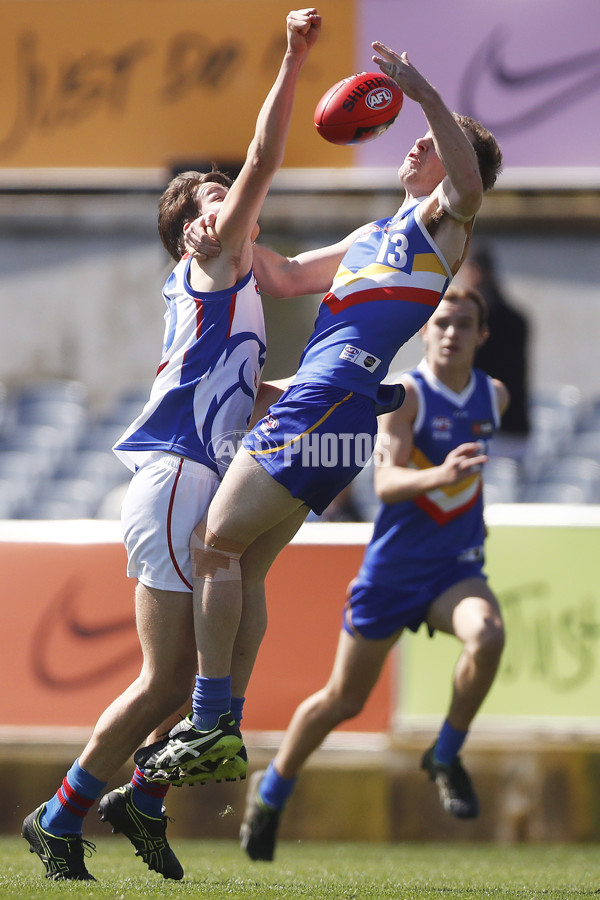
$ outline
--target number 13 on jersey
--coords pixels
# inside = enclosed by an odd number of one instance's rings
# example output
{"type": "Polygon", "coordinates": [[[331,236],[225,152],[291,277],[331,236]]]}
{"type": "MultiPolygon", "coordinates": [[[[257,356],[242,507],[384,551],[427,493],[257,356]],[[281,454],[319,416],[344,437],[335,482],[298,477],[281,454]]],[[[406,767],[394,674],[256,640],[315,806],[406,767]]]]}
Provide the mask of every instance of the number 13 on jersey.
{"type": "Polygon", "coordinates": [[[385,233],[376,260],[377,263],[400,269],[404,268],[409,260],[406,252],[408,248],[408,239],[402,231],[395,231],[390,233],[385,233]]]}

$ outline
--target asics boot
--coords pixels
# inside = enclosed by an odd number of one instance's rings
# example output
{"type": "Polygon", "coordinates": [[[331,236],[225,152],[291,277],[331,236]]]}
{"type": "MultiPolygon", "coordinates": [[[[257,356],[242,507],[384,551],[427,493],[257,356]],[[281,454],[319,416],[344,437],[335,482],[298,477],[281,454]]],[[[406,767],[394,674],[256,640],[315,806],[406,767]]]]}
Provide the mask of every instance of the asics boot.
{"type": "Polygon", "coordinates": [[[46,878],[53,880],[66,880],[95,881],[94,877],[87,871],[84,861],[84,855],[91,856],[91,852],[96,849],[93,843],[82,838],[81,834],[68,834],[61,836],[56,836],[49,833],[42,828],[40,820],[46,806],[45,802],[25,818],[22,828],[22,837],[28,841],[31,853],[36,853],[44,864],[46,871],[46,878]]]}
{"type": "Polygon", "coordinates": [[[141,857],[150,870],[156,871],[166,879],[180,880],[184,874],[183,868],[168,843],[166,837],[167,817],[163,806],[161,818],[154,818],[141,813],[134,805],[132,799],[133,788],[131,783],[107,793],[101,800],[98,810],[101,820],[109,822],[113,827],[113,833],[121,833],[135,846],[135,855],[141,857]]]}
{"type": "Polygon", "coordinates": [[[465,819],[477,817],[479,812],[479,802],[470,778],[461,762],[460,757],[456,757],[450,765],[439,763],[435,758],[434,745],[422,755],[421,768],[428,773],[431,781],[435,782],[438,790],[440,801],[444,810],[458,818],[465,819]]]}
{"type": "Polygon", "coordinates": [[[177,787],[184,785],[204,784],[211,780],[219,783],[225,781],[232,782],[245,780],[248,764],[248,760],[246,748],[244,744],[233,758],[219,762],[208,762],[185,771],[177,769],[169,773],[161,773],[165,777],[152,773],[149,781],[168,784],[177,787]]]}
{"type": "Polygon", "coordinates": [[[266,772],[258,771],[253,773],[249,781],[244,818],[240,830],[240,840],[241,846],[252,860],[273,861],[278,829],[281,811],[265,804],[261,801],[258,790],[261,781],[266,772]]]}
{"type": "Polygon", "coordinates": [[[135,762],[148,780],[170,783],[183,782],[182,778],[190,769],[199,770],[196,781],[210,780],[204,777],[210,769],[206,764],[213,763],[219,764],[234,758],[244,746],[240,731],[230,713],[221,715],[215,728],[205,731],[200,731],[193,726],[190,715],[174,726],[166,737],[148,746],[140,748],[134,755],[135,762]],[[176,781],[169,781],[174,774],[176,781]]]}

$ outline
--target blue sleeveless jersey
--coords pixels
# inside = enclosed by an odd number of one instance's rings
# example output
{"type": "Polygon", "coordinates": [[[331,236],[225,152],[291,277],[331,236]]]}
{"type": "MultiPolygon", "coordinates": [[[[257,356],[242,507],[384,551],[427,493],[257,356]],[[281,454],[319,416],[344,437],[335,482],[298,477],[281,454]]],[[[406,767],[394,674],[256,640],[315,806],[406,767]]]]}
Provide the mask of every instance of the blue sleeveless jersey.
{"type": "Polygon", "coordinates": [[[222,477],[233,453],[230,446],[245,432],[252,411],[266,352],[265,326],[260,294],[252,270],[232,288],[210,292],[194,292],[189,281],[190,257],[184,257],[169,276],[163,290],[166,305],[164,341],[161,362],[147,403],[142,412],[115,445],[115,452],[133,471],[155,451],[171,452],[200,462],[222,477]]]}
{"type": "Polygon", "coordinates": [[[376,399],[379,386],[399,348],[426,322],[441,299],[451,279],[451,273],[441,252],[421,221],[419,200],[398,211],[395,216],[372,223],[361,229],[341,262],[331,288],[321,302],[313,333],[302,356],[294,383],[319,382],[355,391],[376,399]]]}
{"type": "MultiPolygon", "coordinates": [[[[482,561],[485,533],[483,515],[482,472],[474,472],[460,483],[436,489],[407,501],[389,505],[382,504],[375,523],[373,536],[365,554],[359,577],[371,583],[393,585],[403,578],[403,569],[414,577],[415,568],[422,567],[425,578],[430,561],[447,560],[449,566],[456,561],[482,561]]],[[[496,396],[491,379],[482,371],[474,370],[468,386],[460,394],[456,394],[436,379],[425,361],[406,375],[412,379],[419,398],[418,412],[414,427],[414,445],[408,466],[420,469],[440,465],[450,451],[462,443],[479,441],[486,453],[488,443],[498,427],[500,419],[496,396]]]]}

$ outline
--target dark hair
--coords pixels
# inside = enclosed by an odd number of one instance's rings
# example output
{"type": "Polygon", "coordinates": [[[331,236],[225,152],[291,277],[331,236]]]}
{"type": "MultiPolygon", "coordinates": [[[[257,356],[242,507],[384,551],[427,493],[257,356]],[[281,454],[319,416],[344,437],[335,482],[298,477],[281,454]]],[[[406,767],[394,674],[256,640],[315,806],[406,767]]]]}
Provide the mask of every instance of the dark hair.
{"type": "Polygon", "coordinates": [[[229,188],[233,183],[230,177],[216,168],[213,163],[213,170],[207,174],[194,171],[187,171],[179,174],[173,178],[160,198],[158,210],[158,230],[163,244],[173,259],[177,262],[181,259],[185,252],[183,227],[186,223],[194,220],[199,215],[197,197],[198,188],[205,183],[214,182],[229,188]]]}
{"type": "Polygon", "coordinates": [[[490,190],[494,185],[502,167],[502,152],[495,138],[490,131],[478,122],[470,117],[454,113],[454,119],[463,129],[469,132],[477,158],[484,191],[490,190]]]}
{"type": "Polygon", "coordinates": [[[446,291],[442,299],[451,301],[465,299],[471,300],[477,306],[478,312],[478,325],[480,330],[486,328],[488,323],[488,306],[482,294],[473,288],[451,284],[446,291]]]}

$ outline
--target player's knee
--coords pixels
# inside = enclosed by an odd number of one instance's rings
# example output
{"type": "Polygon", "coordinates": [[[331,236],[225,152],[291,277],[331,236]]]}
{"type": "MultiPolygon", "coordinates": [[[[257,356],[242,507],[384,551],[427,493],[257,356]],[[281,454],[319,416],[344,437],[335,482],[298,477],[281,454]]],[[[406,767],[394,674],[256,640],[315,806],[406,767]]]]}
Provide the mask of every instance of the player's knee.
{"type": "Polygon", "coordinates": [[[165,718],[170,715],[176,712],[187,705],[190,706],[191,688],[190,684],[182,683],[169,685],[161,691],[161,699],[163,707],[163,714],[165,718]]]}
{"type": "Polygon", "coordinates": [[[181,686],[162,681],[160,682],[151,678],[147,679],[139,678],[138,683],[138,689],[136,698],[137,706],[144,709],[146,713],[154,721],[155,725],[165,720],[182,708],[189,704],[190,690],[182,691],[181,686]]]}
{"type": "Polygon", "coordinates": [[[200,523],[193,532],[190,543],[190,548],[194,577],[216,582],[240,580],[240,558],[245,548],[241,543],[222,538],[210,531],[204,523],[200,523]]]}
{"type": "Polygon", "coordinates": [[[330,703],[335,717],[338,722],[342,722],[355,717],[363,710],[366,700],[364,697],[353,694],[340,693],[330,695],[330,703]]]}
{"type": "Polygon", "coordinates": [[[505,638],[504,628],[501,619],[495,617],[482,620],[476,636],[475,645],[475,654],[483,661],[496,661],[500,658],[504,648],[505,638]]]}
{"type": "Polygon", "coordinates": [[[362,712],[365,704],[363,698],[353,697],[343,698],[340,705],[340,721],[345,721],[353,718],[362,712]]]}
{"type": "Polygon", "coordinates": [[[194,676],[190,674],[187,668],[183,669],[176,666],[150,672],[142,672],[139,681],[140,694],[144,702],[156,706],[166,716],[188,703],[193,689],[194,676]]]}

